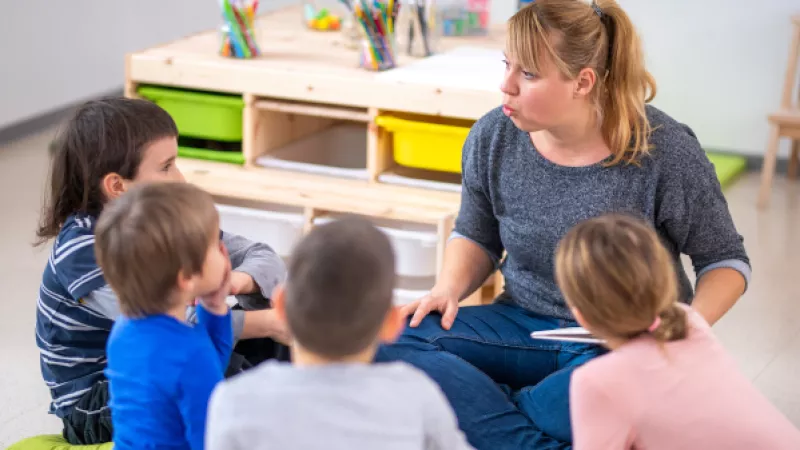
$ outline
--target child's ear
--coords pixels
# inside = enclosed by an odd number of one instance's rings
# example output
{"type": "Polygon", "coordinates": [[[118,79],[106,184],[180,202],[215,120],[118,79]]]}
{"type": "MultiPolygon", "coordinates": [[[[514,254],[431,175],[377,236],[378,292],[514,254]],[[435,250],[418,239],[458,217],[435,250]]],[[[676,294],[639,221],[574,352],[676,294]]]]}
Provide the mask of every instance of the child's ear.
{"type": "Polygon", "coordinates": [[[276,316],[281,322],[285,323],[287,322],[285,306],[285,288],[283,284],[279,284],[274,288],[272,292],[271,299],[272,307],[275,312],[276,316]]]}
{"type": "Polygon", "coordinates": [[[188,277],[182,269],[178,274],[176,282],[177,289],[181,292],[193,292],[196,284],[194,276],[188,275],[188,277]]]}
{"type": "Polygon", "coordinates": [[[116,173],[112,172],[104,176],[101,182],[101,189],[107,201],[110,201],[115,199],[122,195],[127,190],[127,184],[123,177],[116,173]]]}
{"type": "Polygon", "coordinates": [[[404,317],[400,312],[400,308],[392,306],[386,316],[379,334],[380,341],[387,343],[392,343],[399,337],[403,330],[404,326],[404,317]]]}

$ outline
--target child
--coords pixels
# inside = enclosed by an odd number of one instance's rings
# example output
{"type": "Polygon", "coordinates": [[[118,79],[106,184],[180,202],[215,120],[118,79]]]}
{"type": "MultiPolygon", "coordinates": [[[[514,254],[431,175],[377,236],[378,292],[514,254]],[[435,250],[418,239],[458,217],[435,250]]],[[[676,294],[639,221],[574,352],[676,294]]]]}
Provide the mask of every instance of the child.
{"type": "MultiPolygon", "coordinates": [[[[106,365],[106,342],[113,323],[120,313],[116,296],[107,285],[102,271],[95,262],[94,235],[95,221],[107,202],[117,197],[136,184],[169,181],[185,181],[175,164],[178,133],[174,122],[166,112],[151,102],[119,98],[88,102],[79,108],[57,141],[51,169],[50,192],[37,233],[41,243],[55,239],[50,259],[44,271],[37,307],[36,341],[41,353],[41,369],[52,396],[50,411],[63,419],[65,438],[74,445],[106,442],[111,439],[112,428],[107,403],[108,396],[104,373],[106,365]]],[[[285,275],[285,264],[268,246],[224,233],[222,239],[229,253],[234,270],[231,275],[232,291],[248,310],[255,306],[253,300],[266,298],[285,275]]],[[[273,337],[288,338],[271,310],[233,312],[234,338],[273,337]]]]}
{"type": "Polygon", "coordinates": [[[134,188],[104,208],[96,227],[96,249],[98,262],[109,284],[118,295],[122,317],[115,322],[108,343],[108,376],[114,434],[113,438],[115,450],[143,448],[203,449],[207,404],[214,386],[221,380],[232,350],[233,336],[230,312],[225,300],[230,290],[231,276],[230,262],[219,236],[219,219],[211,196],[196,187],[185,183],[157,183],[134,188]],[[186,309],[199,298],[196,327],[187,323],[186,309]]]}
{"type": "Polygon", "coordinates": [[[274,306],[279,316],[287,322],[295,341],[292,348],[293,365],[271,361],[219,385],[213,394],[209,410],[207,445],[210,450],[305,449],[469,449],[468,445],[442,392],[421,372],[403,363],[371,364],[379,341],[395,340],[402,327],[400,314],[391,306],[394,281],[394,255],[388,239],[367,221],[357,218],[347,218],[314,228],[294,251],[285,288],[279,287],[273,296],[274,306]]]}
{"type": "Polygon", "coordinates": [[[575,450],[628,448],[700,450],[800,449],[800,432],[753,387],[713,335],[709,326],[697,312],[676,302],[678,291],[675,272],[670,256],[653,230],[637,220],[626,216],[609,215],[592,219],[578,225],[567,234],[558,247],[556,257],[556,279],[575,317],[580,324],[605,341],[612,352],[587,363],[575,371],[571,384],[570,403],[575,450]]]}

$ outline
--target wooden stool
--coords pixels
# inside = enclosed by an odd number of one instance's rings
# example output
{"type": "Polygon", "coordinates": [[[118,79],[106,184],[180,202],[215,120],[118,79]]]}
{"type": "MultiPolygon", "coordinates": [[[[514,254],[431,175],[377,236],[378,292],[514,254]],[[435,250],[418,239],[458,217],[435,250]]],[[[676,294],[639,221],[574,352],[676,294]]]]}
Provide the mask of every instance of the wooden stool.
{"type": "Polygon", "coordinates": [[[780,139],[785,136],[793,140],[789,159],[788,174],[789,178],[796,178],[800,161],[800,106],[799,102],[791,103],[795,97],[794,92],[796,87],[798,62],[800,58],[800,14],[792,17],[793,27],[793,35],[784,82],[781,106],[780,110],[768,116],[771,127],[770,135],[762,169],[762,178],[758,202],[758,206],[762,208],[768,205],[778,152],[780,139]]]}

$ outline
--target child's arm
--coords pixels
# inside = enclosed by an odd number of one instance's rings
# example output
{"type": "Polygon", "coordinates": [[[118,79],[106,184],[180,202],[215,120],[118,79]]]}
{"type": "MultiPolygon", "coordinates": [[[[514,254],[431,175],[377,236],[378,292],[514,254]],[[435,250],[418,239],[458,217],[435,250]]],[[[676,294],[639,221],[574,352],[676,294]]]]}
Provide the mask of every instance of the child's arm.
{"type": "Polygon", "coordinates": [[[570,385],[570,402],[571,422],[573,433],[573,450],[592,450],[596,449],[619,450],[627,450],[632,448],[632,440],[633,432],[630,421],[621,410],[619,400],[613,398],[595,384],[585,371],[579,369],[574,372],[570,385]]]}
{"type": "Polygon", "coordinates": [[[281,257],[276,254],[268,245],[262,243],[254,242],[240,236],[223,232],[222,241],[228,251],[233,270],[240,274],[250,276],[233,275],[234,287],[232,294],[241,295],[260,293],[263,298],[269,298],[274,288],[286,278],[286,267],[281,257]]]}
{"type": "Polygon", "coordinates": [[[197,306],[196,312],[198,326],[202,326],[208,334],[216,350],[221,367],[227,367],[233,348],[233,330],[230,310],[224,315],[219,315],[211,313],[202,304],[197,306]]]}
{"type": "Polygon", "coordinates": [[[454,413],[440,388],[431,380],[421,374],[420,375],[425,387],[421,392],[425,401],[423,412],[425,416],[425,450],[475,450],[468,442],[464,434],[460,429],[454,413]]]}
{"type": "Polygon", "coordinates": [[[208,351],[207,347],[202,347],[188,356],[186,365],[179,379],[180,387],[178,399],[180,412],[184,426],[185,438],[192,450],[202,450],[204,446],[208,405],[209,400],[214,388],[223,378],[223,367],[228,364],[220,366],[220,362],[214,352],[208,351]]]}

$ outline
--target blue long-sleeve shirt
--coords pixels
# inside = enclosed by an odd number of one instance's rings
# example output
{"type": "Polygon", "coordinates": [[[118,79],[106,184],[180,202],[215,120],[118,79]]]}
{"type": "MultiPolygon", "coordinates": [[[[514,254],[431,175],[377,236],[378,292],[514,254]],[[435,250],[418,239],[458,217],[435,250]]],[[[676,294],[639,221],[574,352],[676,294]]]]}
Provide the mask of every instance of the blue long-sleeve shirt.
{"type": "Polygon", "coordinates": [[[115,322],[108,342],[106,375],[109,380],[110,404],[114,429],[114,450],[144,448],[203,450],[208,400],[215,386],[221,380],[232,351],[233,335],[230,315],[216,316],[198,306],[196,325],[189,325],[165,314],[136,319],[124,318],[115,322]]]}

